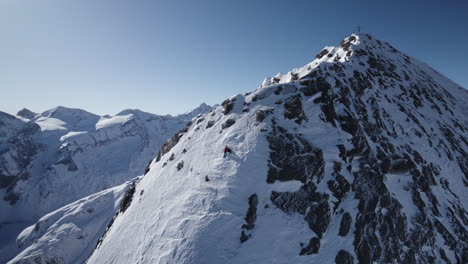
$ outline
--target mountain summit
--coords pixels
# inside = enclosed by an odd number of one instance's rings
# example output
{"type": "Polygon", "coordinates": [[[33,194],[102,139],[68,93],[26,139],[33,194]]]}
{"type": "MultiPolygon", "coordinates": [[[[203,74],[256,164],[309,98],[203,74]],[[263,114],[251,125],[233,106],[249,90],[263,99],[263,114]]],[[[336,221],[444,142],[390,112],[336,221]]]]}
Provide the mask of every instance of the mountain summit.
{"type": "MultiPolygon", "coordinates": [[[[196,117],[162,146],[158,155],[151,163],[145,176],[128,190],[119,210],[112,218],[92,253],[84,251],[80,254],[91,254],[86,263],[378,263],[468,263],[467,201],[465,197],[468,175],[466,128],[468,124],[468,92],[426,65],[400,52],[390,45],[367,34],[354,34],[340,42],[340,47],[326,47],[307,65],[264,80],[261,86],[251,93],[230,97],[210,113],[196,117]],[[232,149],[232,154],[222,158],[225,145],[232,149]]],[[[41,256],[42,263],[52,260],[66,262],[66,254],[54,253],[41,256]]],[[[20,255],[10,263],[33,258],[33,253],[20,255]]],[[[35,237],[31,227],[29,235],[35,237]]]]}

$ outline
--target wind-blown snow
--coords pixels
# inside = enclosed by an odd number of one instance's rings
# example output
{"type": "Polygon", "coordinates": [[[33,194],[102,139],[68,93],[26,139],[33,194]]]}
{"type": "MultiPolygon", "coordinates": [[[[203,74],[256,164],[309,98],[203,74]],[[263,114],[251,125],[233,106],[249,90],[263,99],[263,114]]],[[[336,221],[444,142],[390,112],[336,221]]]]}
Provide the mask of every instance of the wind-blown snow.
{"type": "Polygon", "coordinates": [[[114,116],[109,118],[101,117],[101,118],[96,125],[96,130],[98,130],[102,128],[111,126],[116,125],[122,125],[133,117],[133,114],[127,114],[129,115],[114,116]]]}
{"type": "Polygon", "coordinates": [[[41,117],[36,120],[36,123],[40,126],[41,130],[41,131],[56,130],[67,130],[66,126],[65,128],[66,123],[58,119],[54,118],[51,118],[41,117]]]}

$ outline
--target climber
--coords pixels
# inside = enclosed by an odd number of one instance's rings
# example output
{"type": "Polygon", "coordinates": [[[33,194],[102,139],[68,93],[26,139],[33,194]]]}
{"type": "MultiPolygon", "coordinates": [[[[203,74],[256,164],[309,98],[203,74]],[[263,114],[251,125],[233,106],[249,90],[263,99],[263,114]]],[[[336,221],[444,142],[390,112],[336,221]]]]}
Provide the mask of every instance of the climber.
{"type": "Polygon", "coordinates": [[[226,156],[231,154],[232,152],[232,150],[227,146],[225,146],[224,150],[224,154],[223,158],[227,157],[226,156]]]}

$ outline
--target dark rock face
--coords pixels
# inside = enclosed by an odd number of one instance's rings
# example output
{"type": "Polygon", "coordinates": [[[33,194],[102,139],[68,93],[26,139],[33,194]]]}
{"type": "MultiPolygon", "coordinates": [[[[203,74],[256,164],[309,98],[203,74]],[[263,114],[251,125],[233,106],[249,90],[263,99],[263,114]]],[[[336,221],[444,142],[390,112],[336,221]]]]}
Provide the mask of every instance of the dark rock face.
{"type": "MultiPolygon", "coordinates": [[[[284,192],[272,191],[270,198],[273,204],[284,212],[301,214],[318,237],[314,243],[302,248],[300,254],[313,254],[326,232],[330,221],[336,221],[341,225],[337,234],[354,240],[354,254],[342,250],[336,255],[335,263],[354,263],[354,255],[359,263],[438,263],[442,261],[463,263],[468,262],[468,247],[467,214],[460,196],[456,194],[446,179],[459,179],[468,187],[468,173],[466,129],[466,119],[456,120],[455,113],[464,113],[468,117],[468,109],[459,102],[429,75],[413,65],[413,61],[385,43],[378,41],[361,49],[353,50],[356,38],[350,37],[342,42],[341,46],[353,60],[366,69],[357,69],[352,65],[335,62],[320,66],[299,80],[298,88],[302,96],[294,95],[285,100],[285,119],[291,119],[307,127],[307,120],[301,118],[304,109],[302,97],[315,96],[313,103],[319,105],[321,111],[320,118],[332,127],[345,132],[347,139],[337,145],[339,160],[334,160],[333,171],[324,171],[323,166],[330,169],[332,164],[325,164],[320,150],[315,151],[305,138],[295,132],[277,126],[275,120],[267,139],[271,150],[268,171],[267,182],[298,180],[304,185],[296,192],[284,192]],[[344,200],[351,198],[358,201],[357,214],[338,210],[344,200]],[[445,165],[423,152],[428,151],[454,165],[455,174],[442,169],[445,165]],[[377,49],[385,49],[392,53],[401,55],[405,65],[380,54],[377,49]],[[317,187],[322,179],[326,180],[329,193],[317,192],[317,187]],[[398,192],[407,193],[412,205],[403,204],[398,192]],[[416,209],[413,215],[404,210],[414,205],[416,209]],[[427,116],[428,108],[433,110],[433,116],[427,116]],[[423,246],[434,250],[422,250],[423,246]],[[441,195],[441,188],[447,193],[441,195]]],[[[327,50],[323,50],[317,57],[332,56],[327,50]]]]}
{"type": "MultiPolygon", "coordinates": [[[[301,88],[300,91],[306,96],[312,96],[320,92],[325,93],[332,88],[331,87],[331,86],[324,78],[320,77],[316,77],[312,79],[305,79],[300,83],[306,87],[301,88]]],[[[305,77],[303,78],[308,78],[306,77],[305,77]]]]}
{"type": "Polygon", "coordinates": [[[354,264],[354,261],[352,255],[348,252],[344,250],[340,250],[337,254],[335,259],[335,263],[338,264],[354,264]]]}
{"type": "Polygon", "coordinates": [[[210,128],[211,127],[215,124],[215,122],[210,120],[210,121],[207,122],[206,129],[210,128]]]}
{"type": "Polygon", "coordinates": [[[223,101],[221,105],[222,105],[223,109],[224,107],[223,113],[226,115],[230,113],[234,106],[234,102],[228,99],[224,101],[223,101]]]}
{"type": "Polygon", "coordinates": [[[269,115],[272,113],[273,113],[273,109],[264,109],[266,110],[261,110],[257,111],[256,116],[256,121],[260,123],[269,115]]]}
{"type": "Polygon", "coordinates": [[[68,171],[76,171],[79,169],[78,168],[74,161],[72,157],[73,155],[72,151],[68,149],[68,146],[61,148],[59,152],[59,157],[56,163],[54,164],[61,164],[67,166],[68,171]]]}
{"type": "Polygon", "coordinates": [[[296,123],[300,124],[305,118],[305,115],[303,109],[301,96],[299,95],[295,95],[287,100],[284,105],[284,106],[286,110],[284,114],[285,117],[289,119],[294,119],[296,123]]]}
{"type": "Polygon", "coordinates": [[[347,235],[350,229],[350,228],[352,221],[351,215],[347,212],[343,215],[343,216],[341,220],[340,227],[338,235],[343,237],[347,235]]]}
{"type": "Polygon", "coordinates": [[[332,175],[335,177],[331,180],[327,181],[327,184],[329,189],[337,199],[334,210],[336,209],[342,200],[343,199],[345,198],[346,194],[350,191],[351,187],[350,183],[346,180],[343,176],[336,172],[335,171],[332,175]]]}
{"type": "Polygon", "coordinates": [[[235,122],[235,119],[229,119],[224,123],[222,125],[222,129],[224,129],[228,128],[234,124],[235,124],[236,120],[235,122]]]}
{"type": "Polygon", "coordinates": [[[252,194],[249,198],[248,202],[249,206],[245,218],[244,217],[246,224],[241,225],[243,230],[242,230],[240,239],[241,243],[247,241],[251,234],[247,235],[246,232],[255,228],[255,222],[257,214],[258,198],[257,194],[252,194]]]}
{"type": "Polygon", "coordinates": [[[356,40],[356,37],[352,36],[348,38],[341,41],[340,46],[341,47],[346,51],[348,51],[351,46],[352,42],[356,40]]]}
{"type": "Polygon", "coordinates": [[[136,186],[135,181],[132,185],[132,187],[126,192],[124,197],[122,200],[120,208],[120,212],[123,213],[126,211],[126,210],[130,205],[133,199],[134,193],[135,195],[136,186]]]}
{"type": "Polygon", "coordinates": [[[287,132],[284,128],[274,125],[273,130],[267,137],[271,149],[267,182],[272,183],[277,180],[282,181],[298,180],[304,183],[314,180],[320,181],[323,176],[323,169],[324,164],[322,151],[320,149],[314,148],[304,139],[297,135],[293,135],[287,132]]]}
{"type": "Polygon", "coordinates": [[[163,144],[156,159],[156,162],[160,161],[163,155],[167,153],[178,143],[181,138],[188,130],[192,124],[192,123],[193,122],[189,121],[184,128],[177,132],[173,137],[163,144]]]}
{"type": "Polygon", "coordinates": [[[311,239],[310,238],[309,244],[305,247],[301,249],[300,255],[306,255],[317,254],[319,250],[320,246],[320,239],[319,239],[315,237],[311,239]]]}
{"type": "Polygon", "coordinates": [[[408,172],[415,168],[417,166],[416,165],[409,157],[406,159],[396,159],[391,161],[390,163],[390,167],[388,168],[388,172],[391,173],[401,173],[408,172]]]}
{"type": "Polygon", "coordinates": [[[316,55],[317,60],[318,59],[322,59],[321,58],[329,53],[330,52],[326,49],[323,49],[321,52],[316,55]]]}
{"type": "Polygon", "coordinates": [[[144,170],[144,175],[145,175],[150,171],[150,167],[152,163],[153,160],[150,160],[144,170]]]}
{"type": "Polygon", "coordinates": [[[330,223],[331,211],[328,202],[329,195],[316,192],[315,184],[311,183],[303,186],[296,192],[279,192],[273,191],[270,198],[275,206],[287,213],[298,213],[304,216],[305,221],[307,222],[311,230],[315,232],[320,239],[330,223]]]}
{"type": "MultiPolygon", "coordinates": [[[[317,192],[314,182],[319,183],[323,177],[324,169],[324,163],[322,151],[311,146],[310,143],[299,135],[295,135],[288,133],[284,128],[277,126],[273,121],[273,130],[267,137],[271,151],[270,156],[267,182],[272,184],[275,180],[284,181],[299,180],[304,184],[297,192],[282,192],[272,191],[270,199],[276,207],[287,213],[298,213],[302,215],[309,226],[320,238],[326,230],[330,221],[331,210],[328,203],[329,195],[317,192]]],[[[310,254],[318,252],[320,243],[318,238],[313,238],[307,247],[301,250],[300,254],[310,254]]]]}
{"type": "Polygon", "coordinates": [[[184,166],[184,161],[182,161],[178,163],[177,166],[177,170],[180,171],[184,166]]]}

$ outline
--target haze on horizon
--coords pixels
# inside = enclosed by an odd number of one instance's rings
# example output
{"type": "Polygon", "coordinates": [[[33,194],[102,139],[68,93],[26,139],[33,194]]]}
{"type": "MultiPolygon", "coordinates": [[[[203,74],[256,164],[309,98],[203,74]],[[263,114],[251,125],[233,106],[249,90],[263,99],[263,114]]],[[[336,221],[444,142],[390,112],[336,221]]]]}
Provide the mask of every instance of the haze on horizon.
{"type": "Polygon", "coordinates": [[[24,107],[36,112],[41,112],[59,105],[83,109],[98,114],[114,114],[126,108],[135,108],[158,114],[180,114],[204,102],[213,105],[232,95],[254,90],[264,78],[302,66],[311,61],[324,46],[336,46],[345,37],[350,35],[360,25],[363,31],[389,43],[407,54],[425,62],[463,87],[467,88],[468,51],[465,46],[468,41],[466,30],[468,23],[468,1],[426,1],[423,5],[409,1],[378,2],[374,1],[264,1],[155,1],[145,0],[136,2],[117,0],[92,1],[30,0],[20,1],[0,0],[0,29],[2,36],[0,43],[0,93],[3,100],[0,110],[13,114],[24,107]]]}

